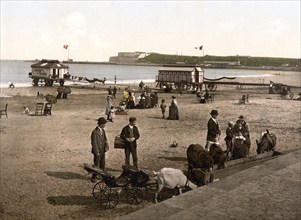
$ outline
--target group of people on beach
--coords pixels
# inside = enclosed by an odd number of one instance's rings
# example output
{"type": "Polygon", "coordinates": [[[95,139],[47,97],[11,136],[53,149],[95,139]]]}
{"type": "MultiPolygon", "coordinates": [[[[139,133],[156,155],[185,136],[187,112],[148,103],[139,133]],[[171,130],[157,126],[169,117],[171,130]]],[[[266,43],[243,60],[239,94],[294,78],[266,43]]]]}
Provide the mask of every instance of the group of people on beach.
{"type": "MultiPolygon", "coordinates": [[[[111,88],[109,86],[108,91],[107,102],[105,114],[108,118],[101,117],[98,119],[97,126],[91,133],[91,142],[93,158],[93,162],[95,166],[101,169],[105,169],[105,154],[109,149],[109,145],[105,130],[104,129],[106,126],[107,122],[113,122],[113,116],[114,112],[113,99],[111,88]]],[[[139,130],[136,124],[137,119],[134,117],[129,117],[129,124],[124,127],[121,131],[120,136],[124,141],[125,164],[130,166],[130,155],[132,155],[133,165],[134,167],[138,168],[137,141],[140,136],[139,130]]],[[[122,95],[123,111],[127,108],[132,108],[132,106],[135,106],[135,97],[133,100],[134,94],[126,88],[125,89],[122,95]]],[[[140,100],[145,100],[149,99],[151,101],[149,103],[150,107],[158,107],[158,96],[156,92],[152,92],[148,93],[145,90],[140,96],[139,106],[141,104],[140,100]]],[[[178,120],[179,118],[176,96],[172,96],[171,103],[169,110],[169,115],[168,119],[178,120]]],[[[162,113],[164,119],[166,106],[165,101],[163,98],[160,106],[162,113]]],[[[91,179],[92,183],[96,181],[96,176],[97,175],[93,174],[91,179]]],[[[143,108],[148,105],[148,102],[146,101],[143,108]]]]}
{"type": "MultiPolygon", "coordinates": [[[[97,127],[92,131],[91,136],[91,143],[92,149],[91,151],[93,155],[93,161],[95,166],[101,169],[105,169],[105,154],[109,149],[109,145],[105,130],[103,129],[106,127],[107,121],[104,117],[100,117],[97,123],[97,127]]],[[[120,136],[124,141],[125,164],[130,166],[130,154],[132,157],[134,167],[138,168],[137,145],[137,141],[140,136],[139,130],[136,124],[137,119],[134,117],[129,117],[129,124],[123,127],[121,131],[120,136]]],[[[91,182],[96,182],[97,174],[92,174],[91,182]]]]}
{"type": "Polygon", "coordinates": [[[132,109],[136,108],[140,109],[153,108],[158,106],[158,93],[151,90],[145,90],[136,98],[133,91],[132,91],[127,88],[124,89],[122,100],[123,98],[123,102],[125,102],[128,109],[132,109]]]}
{"type": "Polygon", "coordinates": [[[153,90],[143,91],[140,96],[136,98],[134,93],[133,90],[129,90],[128,88],[125,88],[122,94],[122,99],[117,108],[115,109],[112,103],[113,103],[113,99],[116,98],[117,89],[115,85],[113,89],[112,90],[111,85],[107,90],[108,92],[106,109],[105,113],[107,116],[107,120],[111,122],[113,122],[114,113],[118,113],[122,114],[122,112],[127,112],[124,110],[128,109],[132,109],[137,108],[141,109],[158,107],[158,96],[157,92],[151,91],[153,90]]]}
{"type": "MultiPolygon", "coordinates": [[[[249,130],[249,126],[247,122],[245,121],[245,117],[242,115],[240,115],[235,123],[232,121],[228,121],[228,126],[226,130],[226,135],[224,139],[226,143],[227,149],[227,154],[229,154],[233,149],[233,138],[236,137],[245,141],[246,147],[247,145],[249,149],[251,145],[249,130]]],[[[219,114],[217,110],[212,110],[210,114],[211,116],[207,124],[207,135],[206,142],[207,140],[206,148],[208,148],[209,144],[213,142],[215,143],[219,143],[221,134],[221,132],[217,118],[219,114]]]]}
{"type": "MultiPolygon", "coordinates": [[[[169,107],[169,114],[167,118],[167,119],[174,120],[179,120],[179,113],[177,105],[177,101],[175,96],[172,96],[171,105],[169,107]]],[[[165,118],[165,115],[167,106],[165,102],[165,99],[162,99],[161,102],[160,106],[162,114],[162,118],[165,118]]]]}
{"type": "MultiPolygon", "coordinates": [[[[105,153],[109,150],[109,146],[105,131],[104,129],[108,121],[113,122],[112,113],[113,115],[112,109],[114,109],[112,104],[113,98],[110,93],[107,98],[106,114],[108,118],[100,117],[98,120],[97,126],[92,132],[91,137],[92,153],[94,156],[94,165],[101,169],[105,169],[105,153]]],[[[129,124],[122,128],[120,136],[124,141],[125,164],[130,166],[130,155],[132,155],[133,165],[138,169],[137,142],[135,142],[139,139],[140,135],[138,127],[136,125],[137,119],[134,117],[129,117],[129,124]]],[[[231,152],[233,145],[233,138],[237,136],[244,139],[249,146],[251,145],[249,131],[249,127],[243,115],[240,115],[235,123],[233,121],[229,121],[224,140],[226,142],[227,152],[231,152]]],[[[210,113],[211,117],[208,121],[207,126],[206,150],[211,142],[219,143],[221,135],[220,127],[217,119],[219,114],[217,110],[212,110],[210,113]]],[[[172,96],[167,119],[175,120],[179,120],[178,104],[175,96],[172,96]]],[[[135,99],[129,98],[135,95],[126,87],[122,95],[123,101],[122,100],[124,110],[133,106],[132,100],[135,104],[135,99]]],[[[160,106],[155,102],[151,102],[153,107],[160,107],[162,114],[162,118],[166,118],[166,110],[167,106],[164,98],[163,100],[162,98],[160,106]]],[[[148,95],[146,92],[143,92],[139,99],[148,95]]],[[[96,175],[93,175],[91,181],[96,182],[96,175]]],[[[156,96],[156,101],[158,100],[158,96],[156,96]]]]}

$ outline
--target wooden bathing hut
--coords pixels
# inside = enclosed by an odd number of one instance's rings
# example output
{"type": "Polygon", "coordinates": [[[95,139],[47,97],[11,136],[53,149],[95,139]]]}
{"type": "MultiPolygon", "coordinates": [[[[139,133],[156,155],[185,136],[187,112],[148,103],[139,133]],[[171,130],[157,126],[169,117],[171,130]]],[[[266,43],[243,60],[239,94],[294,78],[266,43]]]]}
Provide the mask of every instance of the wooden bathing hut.
{"type": "Polygon", "coordinates": [[[42,60],[35,64],[31,65],[32,70],[33,71],[29,73],[29,77],[33,79],[33,84],[34,86],[38,86],[39,81],[41,82],[45,82],[45,86],[52,86],[54,82],[59,82],[60,85],[63,86],[65,81],[66,80],[70,78],[69,71],[69,67],[61,63],[57,60],[53,60],[43,59],[42,60]]]}
{"type": "Polygon", "coordinates": [[[158,74],[156,77],[157,86],[161,88],[172,88],[173,85],[176,89],[183,91],[184,90],[190,90],[191,88],[196,91],[202,86],[204,79],[204,73],[201,67],[196,65],[194,66],[180,66],[164,65],[163,67],[158,70],[158,74]]]}

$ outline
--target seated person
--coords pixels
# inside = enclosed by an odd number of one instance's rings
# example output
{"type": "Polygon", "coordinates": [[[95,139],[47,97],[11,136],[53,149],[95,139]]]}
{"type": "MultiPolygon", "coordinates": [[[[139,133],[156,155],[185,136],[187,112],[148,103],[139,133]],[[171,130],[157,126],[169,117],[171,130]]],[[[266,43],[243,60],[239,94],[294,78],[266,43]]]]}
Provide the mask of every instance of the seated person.
{"type": "Polygon", "coordinates": [[[119,114],[126,114],[127,113],[126,108],[126,102],[122,101],[123,102],[120,102],[118,107],[116,111],[114,112],[118,115],[119,114]]]}
{"type": "Polygon", "coordinates": [[[243,98],[239,99],[239,104],[244,104],[248,103],[248,95],[242,95],[242,97],[243,98]]]}
{"type": "Polygon", "coordinates": [[[200,103],[208,103],[208,99],[210,98],[210,95],[207,89],[206,88],[204,95],[203,93],[200,97],[200,103]]]}
{"type": "Polygon", "coordinates": [[[208,100],[210,98],[210,94],[206,88],[204,95],[203,93],[203,97],[206,99],[204,100],[208,100]]]}
{"type": "Polygon", "coordinates": [[[23,106],[24,109],[23,114],[29,114],[30,112],[28,107],[23,106]]]}
{"type": "Polygon", "coordinates": [[[146,98],[144,94],[141,94],[139,101],[138,108],[143,109],[147,108],[146,107],[146,98]]]}

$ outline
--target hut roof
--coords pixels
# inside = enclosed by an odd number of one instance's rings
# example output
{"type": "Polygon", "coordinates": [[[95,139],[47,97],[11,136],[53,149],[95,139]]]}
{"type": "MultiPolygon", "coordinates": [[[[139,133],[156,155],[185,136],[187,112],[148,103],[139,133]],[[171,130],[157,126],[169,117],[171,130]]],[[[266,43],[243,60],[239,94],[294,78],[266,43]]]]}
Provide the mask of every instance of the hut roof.
{"type": "Polygon", "coordinates": [[[32,68],[45,68],[50,69],[48,68],[57,69],[68,69],[69,67],[61,63],[57,60],[52,60],[42,59],[41,61],[35,64],[31,65],[32,68]]]}
{"type": "Polygon", "coordinates": [[[177,66],[173,67],[167,66],[169,67],[165,66],[160,68],[159,67],[159,71],[178,71],[187,72],[191,72],[195,70],[195,69],[201,72],[203,70],[199,67],[181,67],[177,66]]]}

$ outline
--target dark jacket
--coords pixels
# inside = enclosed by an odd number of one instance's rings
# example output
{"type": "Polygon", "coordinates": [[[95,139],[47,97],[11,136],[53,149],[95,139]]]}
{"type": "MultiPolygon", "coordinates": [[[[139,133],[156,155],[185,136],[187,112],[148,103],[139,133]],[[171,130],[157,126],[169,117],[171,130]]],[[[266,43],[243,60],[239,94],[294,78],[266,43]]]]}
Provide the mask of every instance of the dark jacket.
{"type": "Polygon", "coordinates": [[[140,135],[139,131],[137,127],[138,126],[133,126],[133,135],[135,139],[133,142],[130,142],[126,141],[126,138],[130,138],[130,129],[131,129],[129,125],[128,125],[124,127],[121,132],[120,136],[125,142],[125,147],[133,145],[131,146],[136,147],[137,147],[137,143],[136,140],[139,139],[140,135]]]}
{"type": "Polygon", "coordinates": [[[207,134],[207,141],[210,141],[215,142],[215,140],[221,133],[220,129],[219,128],[219,124],[214,122],[215,121],[211,118],[210,118],[207,124],[208,131],[207,134]]]}
{"type": "Polygon", "coordinates": [[[98,153],[102,154],[109,150],[108,140],[107,139],[105,131],[103,129],[103,135],[101,134],[100,129],[101,128],[97,127],[92,131],[91,138],[92,151],[91,149],[92,154],[98,154],[98,153]]]}
{"type": "Polygon", "coordinates": [[[226,136],[224,140],[227,141],[231,141],[234,136],[234,128],[232,128],[228,127],[226,130],[226,136]]]}

